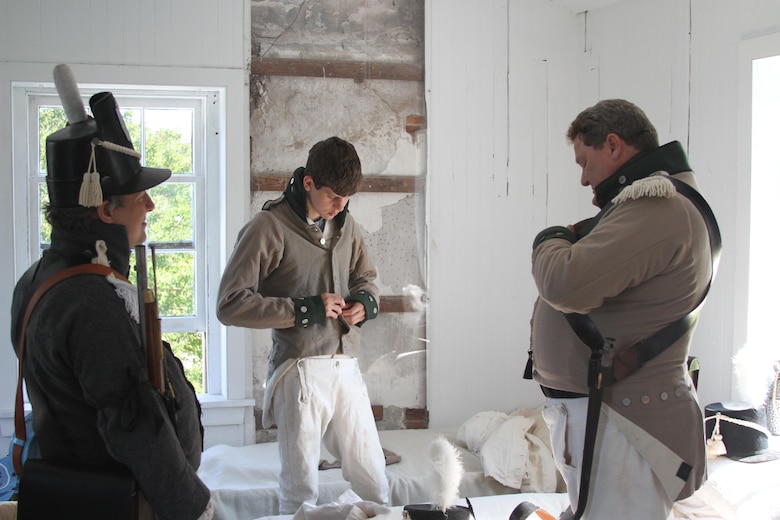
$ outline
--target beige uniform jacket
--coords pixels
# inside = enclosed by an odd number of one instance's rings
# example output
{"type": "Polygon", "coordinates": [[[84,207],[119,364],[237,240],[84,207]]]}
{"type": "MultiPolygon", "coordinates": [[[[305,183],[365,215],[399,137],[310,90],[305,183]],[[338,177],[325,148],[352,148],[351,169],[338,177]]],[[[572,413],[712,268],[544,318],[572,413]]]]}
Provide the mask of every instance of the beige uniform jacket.
{"type": "MultiPolygon", "coordinates": [[[[665,175],[657,174],[626,188],[592,231],[574,244],[564,239],[550,239],[537,246],[532,255],[532,272],[540,294],[533,315],[531,336],[535,381],[547,387],[587,394],[587,365],[590,351],[576,336],[561,312],[590,314],[603,336],[614,338],[617,351],[650,335],[694,309],[706,293],[712,274],[711,251],[705,222],[695,206],[675,190],[665,175]]],[[[704,478],[706,464],[702,415],[686,366],[692,330],[665,351],[627,378],[606,389],[603,410],[615,420],[651,465],[671,500],[685,498],[700,486],[704,478]]],[[[696,187],[692,171],[674,176],[696,187]]]]}
{"type": "Polygon", "coordinates": [[[233,252],[221,279],[216,315],[223,324],[259,329],[271,328],[273,345],[268,368],[268,377],[288,359],[340,353],[355,355],[359,340],[359,327],[352,327],[345,333],[337,320],[331,319],[308,326],[296,326],[296,309],[294,299],[315,296],[326,292],[337,293],[346,298],[362,291],[370,294],[376,308],[366,310],[367,316],[374,316],[378,311],[377,271],[367,252],[365,243],[354,219],[347,212],[340,228],[336,229],[329,240],[324,240],[322,231],[315,224],[309,224],[293,211],[289,204],[282,197],[269,203],[248,222],[240,232],[233,252]]]}

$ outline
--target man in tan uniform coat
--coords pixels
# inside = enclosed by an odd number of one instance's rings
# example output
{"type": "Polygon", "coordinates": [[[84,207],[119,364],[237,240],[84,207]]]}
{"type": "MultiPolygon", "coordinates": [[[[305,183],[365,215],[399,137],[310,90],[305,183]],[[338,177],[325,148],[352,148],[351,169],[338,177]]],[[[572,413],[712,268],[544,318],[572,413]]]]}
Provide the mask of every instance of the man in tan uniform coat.
{"type": "MultiPolygon", "coordinates": [[[[694,176],[678,141],[659,147],[656,130],[639,108],[623,100],[605,100],[582,112],[570,126],[567,136],[574,148],[576,162],[582,169],[581,185],[593,188],[594,204],[605,210],[597,224],[583,236],[582,224],[544,229],[536,238],[532,258],[532,273],[540,294],[532,319],[532,344],[533,376],[548,398],[543,415],[550,426],[556,464],[567,482],[572,508],[576,510],[588,393],[587,372],[590,349],[574,334],[563,313],[589,314],[603,336],[615,339],[616,352],[649,336],[694,310],[707,293],[713,270],[710,240],[703,216],[690,200],[676,191],[670,175],[696,188],[694,176]]],[[[604,394],[585,518],[666,519],[674,501],[690,496],[705,480],[705,443],[702,415],[686,365],[693,326],[665,350],[628,377],[608,387],[604,394]]]]}

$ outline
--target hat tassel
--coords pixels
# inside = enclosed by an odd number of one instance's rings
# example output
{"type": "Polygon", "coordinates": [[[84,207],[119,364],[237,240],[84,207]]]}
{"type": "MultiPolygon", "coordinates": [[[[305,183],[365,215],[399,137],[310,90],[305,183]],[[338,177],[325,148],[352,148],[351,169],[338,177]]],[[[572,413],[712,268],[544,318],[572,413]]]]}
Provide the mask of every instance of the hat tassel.
{"type": "Polygon", "coordinates": [[[715,417],[716,422],[711,437],[706,442],[706,451],[708,459],[714,459],[727,453],[725,444],[722,439],[723,438],[720,432],[720,413],[717,413],[715,417]]]}
{"type": "Polygon", "coordinates": [[[100,180],[100,174],[96,171],[95,156],[95,146],[93,142],[90,161],[88,171],[84,173],[79,195],[79,205],[86,207],[98,207],[103,201],[103,195],[100,180]]]}

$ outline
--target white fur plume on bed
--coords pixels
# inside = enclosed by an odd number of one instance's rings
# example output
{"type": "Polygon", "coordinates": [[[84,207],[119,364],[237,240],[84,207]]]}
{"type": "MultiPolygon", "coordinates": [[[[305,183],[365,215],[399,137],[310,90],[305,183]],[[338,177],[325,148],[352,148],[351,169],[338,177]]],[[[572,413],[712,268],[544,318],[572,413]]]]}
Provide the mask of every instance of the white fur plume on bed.
{"type": "Polygon", "coordinates": [[[439,436],[432,441],[429,448],[429,452],[432,465],[432,470],[436,479],[433,489],[438,489],[438,493],[433,502],[443,511],[447,511],[459,498],[459,489],[464,472],[460,454],[454,446],[450,444],[444,436],[439,436]]]}

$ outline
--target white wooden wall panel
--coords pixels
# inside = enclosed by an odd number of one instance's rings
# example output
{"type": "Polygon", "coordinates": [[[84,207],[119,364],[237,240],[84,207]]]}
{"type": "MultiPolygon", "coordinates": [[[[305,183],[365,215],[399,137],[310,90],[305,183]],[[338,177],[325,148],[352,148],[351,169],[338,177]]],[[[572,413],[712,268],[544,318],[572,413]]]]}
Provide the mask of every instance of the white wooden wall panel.
{"type": "Polygon", "coordinates": [[[125,34],[125,39],[123,45],[123,51],[130,52],[137,48],[136,63],[141,63],[144,57],[155,55],[159,39],[155,33],[157,25],[156,19],[157,15],[147,16],[147,13],[156,13],[155,7],[158,0],[140,0],[137,2],[138,16],[137,26],[131,26],[122,30],[125,34]],[[141,26],[146,34],[141,35],[141,26]]]}
{"type": "MultiPolygon", "coordinates": [[[[550,105],[551,98],[558,104],[560,92],[570,92],[565,84],[550,88],[548,77],[573,68],[573,51],[566,43],[570,38],[549,28],[569,25],[576,28],[575,15],[544,1],[524,2],[522,10],[510,2],[431,2],[426,3],[428,58],[427,62],[429,122],[429,219],[430,291],[428,371],[428,404],[432,426],[458,424],[475,412],[488,409],[509,411],[519,406],[535,406],[542,401],[537,385],[521,379],[528,343],[530,314],[535,295],[530,276],[530,245],[536,230],[532,219],[545,219],[545,203],[536,203],[535,190],[546,191],[548,159],[548,130],[551,119],[557,125],[571,103],[550,105]]],[[[561,148],[565,128],[557,130],[561,148]]]]}
{"type": "Polygon", "coordinates": [[[460,410],[474,409],[495,366],[486,354],[495,348],[490,336],[492,320],[484,318],[492,305],[482,297],[486,292],[481,283],[493,255],[484,245],[490,230],[479,224],[487,221],[481,189],[490,182],[493,160],[490,150],[483,147],[484,134],[492,136],[493,126],[480,126],[483,113],[490,114],[495,94],[491,84],[493,59],[484,54],[494,49],[493,42],[505,39],[506,23],[485,32],[484,18],[492,19],[495,13],[506,13],[506,2],[427,2],[426,6],[427,34],[426,44],[430,44],[427,63],[429,116],[429,213],[430,261],[429,288],[428,402],[432,425],[451,423],[460,410]]]}
{"type": "Polygon", "coordinates": [[[243,27],[245,0],[143,0],[135,2],[116,0],[97,2],[89,0],[0,0],[0,62],[37,62],[46,61],[71,63],[154,66],[242,68],[248,59],[243,54],[245,36],[243,27]]]}
{"type": "MultiPolygon", "coordinates": [[[[691,117],[689,154],[700,185],[719,220],[724,246],[717,278],[702,314],[691,350],[701,360],[700,399],[702,406],[712,402],[731,399],[733,382],[732,357],[742,344],[735,340],[735,317],[740,306],[737,293],[741,287],[747,287],[747,272],[742,273],[743,286],[736,265],[741,254],[738,248],[740,236],[749,236],[749,222],[742,223],[742,230],[738,226],[736,203],[741,189],[750,187],[739,182],[737,166],[738,84],[738,49],[743,30],[753,23],[743,25],[742,6],[749,7],[750,1],[736,9],[733,2],[724,1],[704,2],[696,0],[692,2],[691,79],[691,117]]],[[[743,202],[749,206],[749,195],[743,202]]],[[[740,308],[746,309],[747,301],[740,308]]]]}
{"type": "Polygon", "coordinates": [[[644,110],[659,132],[659,139],[664,142],[676,139],[686,144],[688,131],[689,59],[688,30],[689,24],[688,2],[676,0],[660,0],[652,2],[626,0],[611,7],[590,12],[582,16],[586,19],[585,53],[590,55],[585,65],[597,71],[596,91],[588,90],[580,100],[584,109],[601,99],[624,98],[634,102],[644,110]]]}

